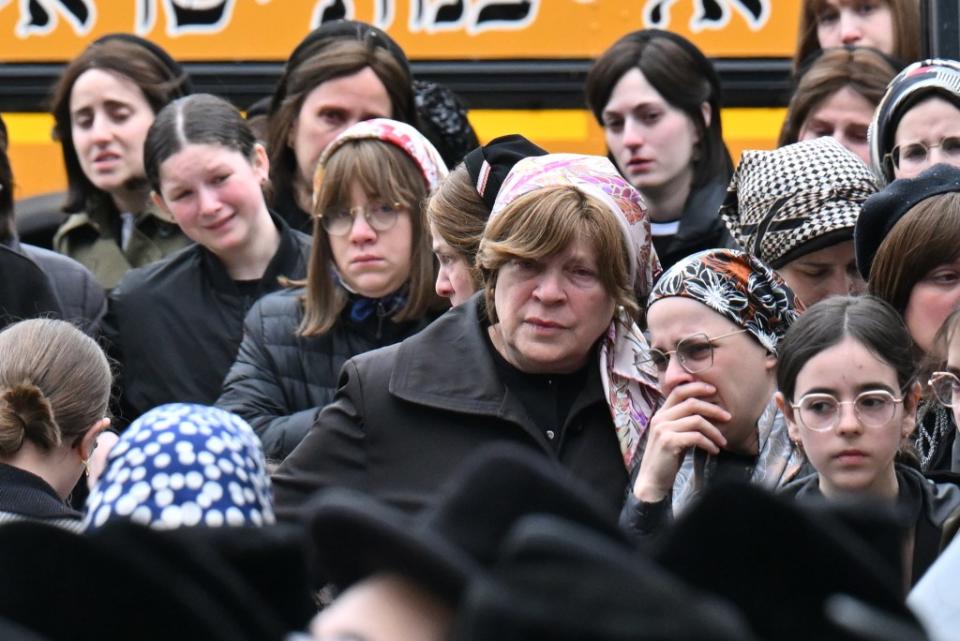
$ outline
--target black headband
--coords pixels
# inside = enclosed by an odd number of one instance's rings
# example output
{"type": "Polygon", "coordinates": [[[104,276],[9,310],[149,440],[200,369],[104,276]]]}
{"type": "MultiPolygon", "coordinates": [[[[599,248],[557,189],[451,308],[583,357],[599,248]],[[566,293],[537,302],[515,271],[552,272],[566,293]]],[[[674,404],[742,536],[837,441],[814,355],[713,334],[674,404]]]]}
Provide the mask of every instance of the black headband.
{"type": "Polygon", "coordinates": [[[519,134],[512,134],[496,138],[486,145],[473,150],[466,155],[463,162],[473,182],[474,187],[486,206],[488,211],[492,209],[503,182],[516,163],[527,157],[547,155],[547,151],[538,146],[519,134]]]}

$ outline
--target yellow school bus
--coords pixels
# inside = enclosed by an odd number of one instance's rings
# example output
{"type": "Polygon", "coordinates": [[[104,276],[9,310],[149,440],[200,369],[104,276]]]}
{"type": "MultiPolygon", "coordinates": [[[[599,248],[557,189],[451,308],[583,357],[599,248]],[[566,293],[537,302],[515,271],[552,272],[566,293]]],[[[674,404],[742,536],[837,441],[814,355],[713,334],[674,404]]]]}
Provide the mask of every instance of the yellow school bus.
{"type": "Polygon", "coordinates": [[[305,34],[324,21],[345,17],[370,22],[389,32],[408,54],[416,77],[439,81],[453,88],[471,108],[470,118],[482,141],[511,132],[521,132],[552,151],[604,152],[602,132],[584,106],[582,86],[591,61],[624,33],[647,26],[668,29],[692,39],[716,64],[724,89],[723,123],[727,142],[735,160],[743,148],[771,148],[782,122],[789,85],[789,61],[795,47],[800,0],[444,0],[0,0],[0,109],[10,129],[11,153],[20,198],[63,188],[65,180],[58,148],[50,136],[52,121],[45,111],[50,88],[66,62],[103,33],[131,32],[155,41],[185,65],[197,90],[221,94],[242,108],[270,93],[286,57],[305,34]]]}

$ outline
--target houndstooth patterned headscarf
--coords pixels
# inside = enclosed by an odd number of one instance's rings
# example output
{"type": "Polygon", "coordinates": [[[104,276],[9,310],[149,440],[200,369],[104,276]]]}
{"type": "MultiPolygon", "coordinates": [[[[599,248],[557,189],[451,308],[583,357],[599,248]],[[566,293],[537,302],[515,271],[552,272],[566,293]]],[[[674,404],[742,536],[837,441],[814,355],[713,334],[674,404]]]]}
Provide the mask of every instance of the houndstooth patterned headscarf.
{"type": "Polygon", "coordinates": [[[876,177],[861,160],[829,136],[793,144],[771,151],[745,151],[731,182],[720,215],[733,236],[744,250],[756,256],[776,269],[801,256],[852,238],[853,230],[863,202],[880,188],[876,177]]]}

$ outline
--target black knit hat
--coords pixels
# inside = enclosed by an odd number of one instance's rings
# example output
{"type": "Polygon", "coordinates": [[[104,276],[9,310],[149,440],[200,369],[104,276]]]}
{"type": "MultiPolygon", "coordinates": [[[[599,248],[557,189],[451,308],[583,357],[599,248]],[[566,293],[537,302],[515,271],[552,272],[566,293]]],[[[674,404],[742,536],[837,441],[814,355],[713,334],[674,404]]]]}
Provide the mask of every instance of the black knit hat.
{"type": "MultiPolygon", "coordinates": [[[[473,581],[460,608],[457,639],[464,641],[570,641],[586,639],[597,641],[748,641],[754,637],[736,608],[716,597],[694,590],[656,564],[595,531],[550,515],[531,515],[518,522],[502,547],[501,558],[488,574],[473,581]]],[[[724,551],[713,549],[714,554],[722,555],[724,551]]]]}
{"type": "Polygon", "coordinates": [[[933,96],[940,96],[956,105],[960,110],[960,62],[946,59],[927,59],[910,64],[905,68],[890,82],[884,95],[877,107],[868,131],[868,142],[873,169],[887,182],[894,180],[893,165],[889,155],[892,150],[897,127],[904,114],[914,105],[926,98],[933,96]]]}
{"type": "Polygon", "coordinates": [[[526,157],[547,155],[547,151],[536,145],[520,134],[511,134],[496,138],[485,145],[474,149],[465,156],[463,161],[476,190],[486,206],[488,211],[492,210],[503,181],[516,163],[526,157]]]}
{"type": "Polygon", "coordinates": [[[878,249],[890,231],[902,217],[916,205],[924,200],[942,194],[960,191],[960,168],[945,164],[938,164],[926,170],[914,178],[896,180],[866,200],[854,230],[854,238],[856,258],[858,269],[865,279],[869,278],[871,268],[878,249]]]}
{"type": "Polygon", "coordinates": [[[501,543],[512,526],[523,516],[534,513],[556,514],[585,525],[627,544],[616,523],[616,515],[601,510],[602,501],[555,464],[515,446],[494,445],[484,449],[467,461],[461,474],[445,487],[436,503],[413,519],[368,497],[345,490],[329,490],[307,505],[304,512],[310,524],[318,565],[318,574],[342,588],[379,572],[394,572],[409,578],[453,603],[457,601],[470,578],[495,561],[501,543]]]}

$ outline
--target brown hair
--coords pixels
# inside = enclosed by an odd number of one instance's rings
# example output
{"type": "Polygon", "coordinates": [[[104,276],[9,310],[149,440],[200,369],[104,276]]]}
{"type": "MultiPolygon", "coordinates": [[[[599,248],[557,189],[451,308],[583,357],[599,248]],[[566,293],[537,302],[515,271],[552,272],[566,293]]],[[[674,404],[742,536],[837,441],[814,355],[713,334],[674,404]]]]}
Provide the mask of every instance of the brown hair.
{"type": "MultiPolygon", "coordinates": [[[[373,139],[358,139],[344,142],[317,170],[314,178],[315,192],[314,216],[333,208],[349,206],[351,185],[358,184],[368,199],[402,203],[408,208],[412,223],[411,270],[408,279],[407,303],[391,318],[396,321],[419,319],[440,302],[434,291],[436,272],[423,205],[428,192],[424,177],[414,160],[398,147],[390,143],[373,139]]],[[[347,300],[346,291],[334,283],[334,261],[328,235],[317,216],[314,223],[314,232],[307,277],[303,320],[299,329],[301,335],[308,336],[326,333],[333,327],[347,300]]]]}
{"type": "Polygon", "coordinates": [[[427,203],[427,216],[434,229],[448,245],[466,261],[475,287],[479,288],[482,283],[482,276],[476,265],[476,258],[483,232],[490,213],[477,191],[465,165],[461,163],[441,182],[437,190],[427,203]]]}
{"type": "MultiPolygon", "coordinates": [[[[892,55],[905,63],[916,60],[920,55],[920,17],[919,0],[882,0],[891,9],[894,29],[894,49],[892,55]]],[[[795,71],[799,69],[807,58],[821,48],[817,33],[818,17],[826,6],[827,0],[804,0],[801,9],[801,14],[799,23],[798,42],[793,65],[795,71]]]]}
{"type": "Polygon", "coordinates": [[[498,322],[494,303],[498,270],[511,259],[540,260],[563,251],[576,239],[586,239],[592,242],[601,281],[608,294],[634,318],[638,318],[640,309],[635,297],[630,277],[629,257],[630,253],[624,233],[613,212],[602,202],[572,186],[558,185],[537,189],[514,200],[490,223],[483,235],[478,252],[477,263],[483,276],[486,313],[492,323],[498,322]]]}
{"type": "Polygon", "coordinates": [[[297,174],[296,156],[290,146],[290,135],[307,95],[326,81],[355,74],[369,67],[383,84],[391,101],[391,118],[413,124],[416,117],[407,106],[413,104],[412,79],[408,71],[390,52],[373,41],[343,40],[337,39],[322,46],[285,73],[283,87],[278,87],[277,91],[283,90],[284,97],[269,117],[267,138],[270,157],[270,177],[276,195],[293,192],[297,174]]]}
{"type": "Polygon", "coordinates": [[[693,189],[706,184],[720,176],[729,179],[734,169],[722,136],[719,78],[710,62],[694,44],[677,34],[656,29],[644,29],[627,34],[615,43],[598,58],[588,73],[585,85],[587,103],[599,124],[604,125],[602,115],[615,86],[625,74],[633,69],[639,69],[651,85],[672,106],[683,112],[694,125],[699,139],[697,160],[694,161],[693,189]],[[701,107],[704,103],[709,104],[711,115],[709,125],[705,120],[701,107]]]}
{"type": "Polygon", "coordinates": [[[90,70],[97,69],[113,72],[128,78],[137,85],[155,114],[172,100],[184,94],[189,81],[183,73],[177,74],[178,67],[171,67],[171,61],[165,60],[148,48],[125,39],[112,38],[93,43],[67,66],[53,90],[50,109],[55,120],[54,136],[60,141],[68,180],[68,191],[63,210],[69,213],[80,212],[87,208],[90,198],[97,196],[103,197],[104,193],[93,185],[80,166],[72,138],[72,126],[70,98],[74,84],[81,75],[90,70]]]}
{"type": "Polygon", "coordinates": [[[14,201],[13,195],[14,179],[11,166],[7,152],[8,142],[6,124],[0,115],[0,243],[7,243],[15,234],[14,201]]]}
{"type": "Polygon", "coordinates": [[[882,54],[873,49],[861,47],[853,48],[840,47],[825,51],[802,76],[791,98],[786,117],[779,135],[778,147],[798,142],[800,131],[811,113],[830,97],[847,86],[876,108],[885,92],[888,84],[896,74],[896,70],[882,54]]]}
{"type": "Polygon", "coordinates": [[[99,420],[107,416],[112,380],[111,370],[107,358],[95,341],[69,323],[52,319],[30,319],[13,324],[0,332],[0,456],[11,456],[19,450],[26,439],[47,452],[65,442],[76,442],[99,420]]]}
{"type": "Polygon", "coordinates": [[[950,192],[923,200],[908,211],[893,227],[879,246],[870,270],[867,292],[889,302],[902,316],[914,286],[932,270],[944,264],[960,259],[960,192],[950,192]]]}

